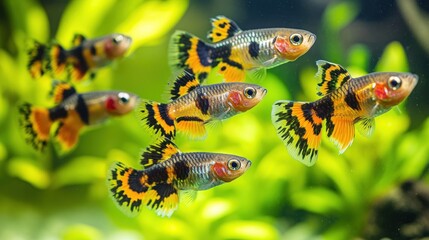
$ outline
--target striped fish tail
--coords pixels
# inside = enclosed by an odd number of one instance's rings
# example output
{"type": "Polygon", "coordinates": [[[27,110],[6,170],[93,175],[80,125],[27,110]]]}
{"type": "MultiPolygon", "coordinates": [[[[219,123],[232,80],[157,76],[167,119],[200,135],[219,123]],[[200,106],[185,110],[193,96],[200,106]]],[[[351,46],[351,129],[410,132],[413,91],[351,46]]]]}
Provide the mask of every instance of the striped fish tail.
{"type": "Polygon", "coordinates": [[[202,82],[206,79],[213,66],[215,65],[214,61],[211,57],[211,52],[213,52],[213,47],[203,41],[197,37],[183,31],[176,31],[171,38],[169,49],[169,62],[171,67],[176,70],[183,69],[189,72],[194,74],[199,81],[202,82]]]}
{"type": "Polygon", "coordinates": [[[32,48],[28,51],[29,59],[27,66],[29,72],[32,78],[37,78],[41,77],[44,74],[45,70],[44,71],[45,62],[44,64],[46,51],[46,46],[38,42],[35,42],[33,48],[32,48]]]}
{"type": "Polygon", "coordinates": [[[176,134],[176,128],[174,119],[171,118],[168,111],[168,104],[159,103],[151,101],[142,101],[139,112],[139,116],[142,121],[144,126],[150,130],[155,134],[159,134],[163,137],[170,139],[174,138],[176,134]]]}
{"type": "Polygon", "coordinates": [[[50,137],[50,129],[53,123],[49,115],[49,111],[47,108],[33,107],[30,103],[25,103],[19,107],[20,120],[20,124],[23,128],[25,132],[25,139],[27,143],[31,144],[34,149],[38,150],[43,151],[47,144],[50,137]]]}
{"type": "Polygon", "coordinates": [[[289,101],[278,101],[274,103],[272,110],[272,122],[276,129],[277,134],[284,143],[292,157],[298,160],[308,166],[312,166],[316,162],[318,155],[318,150],[321,140],[322,119],[318,117],[312,103],[297,102],[289,101]]]}
{"type": "Polygon", "coordinates": [[[54,74],[58,75],[62,74],[65,70],[67,61],[67,53],[65,49],[59,44],[55,43],[50,46],[48,54],[48,60],[47,69],[52,70],[54,74]]]}
{"type": "Polygon", "coordinates": [[[111,196],[119,208],[127,214],[131,216],[137,215],[141,210],[141,206],[146,206],[150,209],[154,210],[158,215],[170,217],[177,208],[179,202],[178,191],[172,184],[153,182],[149,173],[145,171],[138,170],[128,167],[121,163],[117,162],[109,169],[107,181],[111,196]]]}

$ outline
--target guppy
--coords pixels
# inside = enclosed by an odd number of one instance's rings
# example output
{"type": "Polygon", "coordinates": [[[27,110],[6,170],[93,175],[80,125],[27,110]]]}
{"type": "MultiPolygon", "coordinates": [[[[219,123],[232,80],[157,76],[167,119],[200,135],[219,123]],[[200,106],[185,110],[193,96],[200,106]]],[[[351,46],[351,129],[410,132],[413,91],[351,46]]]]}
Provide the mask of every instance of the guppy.
{"type": "Polygon", "coordinates": [[[346,69],[337,64],[321,60],[317,61],[318,71],[316,75],[321,79],[319,93],[322,98],[314,102],[278,101],[274,103],[272,110],[272,121],[280,138],[284,143],[292,157],[311,167],[317,160],[323,122],[326,124],[327,135],[339,149],[341,155],[353,142],[355,131],[354,123],[358,123],[358,128],[365,136],[370,136],[374,129],[375,123],[374,118],[386,112],[403,101],[412,92],[418,81],[418,76],[410,73],[383,72],[373,73],[357,78],[352,78],[346,69]]]}
{"type": "Polygon", "coordinates": [[[144,170],[138,170],[128,167],[123,164],[118,162],[113,165],[109,171],[107,180],[111,195],[116,203],[123,211],[129,215],[136,215],[141,209],[142,205],[154,210],[158,215],[170,217],[178,207],[179,201],[179,197],[191,200],[195,199],[197,191],[211,188],[227,182],[230,182],[239,177],[251,166],[251,161],[241,157],[233,155],[216,153],[195,152],[189,153],[181,153],[173,143],[167,139],[162,139],[150,146],[143,152],[141,163],[145,168],[144,170]]]}
{"type": "Polygon", "coordinates": [[[228,82],[240,82],[245,80],[247,70],[253,79],[259,80],[265,77],[266,69],[295,60],[307,52],[312,47],[317,37],[312,33],[304,30],[287,28],[275,28],[259,29],[242,31],[235,22],[223,16],[218,16],[210,20],[213,27],[207,36],[214,44],[206,43],[197,37],[183,31],[176,31],[171,39],[169,55],[170,65],[175,69],[184,69],[195,74],[201,82],[207,77],[212,68],[218,67],[218,71],[224,78],[228,82]]]}
{"type": "Polygon", "coordinates": [[[202,86],[193,74],[185,72],[178,76],[172,85],[171,94],[171,101],[168,103],[160,103],[147,100],[143,100],[140,110],[140,117],[143,121],[144,126],[151,130],[157,135],[159,131],[163,137],[174,138],[177,130],[196,138],[203,138],[206,134],[205,124],[215,120],[222,120],[233,116],[239,113],[247,111],[257,105],[263,98],[268,90],[258,85],[243,83],[224,83],[202,86]]]}
{"type": "Polygon", "coordinates": [[[53,123],[60,122],[55,132],[55,137],[58,141],[62,149],[67,150],[73,147],[77,143],[79,132],[83,126],[97,124],[105,120],[111,116],[119,116],[124,115],[132,111],[138,104],[138,97],[132,93],[120,91],[98,91],[78,94],[73,86],[67,83],[55,82],[53,92],[54,101],[57,105],[51,108],[36,107],[29,103],[25,103],[20,106],[19,111],[21,116],[20,123],[26,133],[26,141],[30,143],[36,150],[44,150],[50,138],[50,131],[53,123]]]}
{"type": "Polygon", "coordinates": [[[63,73],[70,66],[70,72],[72,80],[79,81],[89,72],[91,72],[91,78],[95,77],[95,70],[105,66],[118,58],[123,57],[129,48],[132,41],[130,37],[122,34],[116,33],[93,39],[86,39],[82,34],[75,34],[73,41],[73,47],[66,51],[60,44],[54,43],[48,46],[36,42],[34,47],[29,52],[29,56],[28,69],[32,77],[35,78],[42,76],[46,71],[52,71],[57,76],[63,73]]]}

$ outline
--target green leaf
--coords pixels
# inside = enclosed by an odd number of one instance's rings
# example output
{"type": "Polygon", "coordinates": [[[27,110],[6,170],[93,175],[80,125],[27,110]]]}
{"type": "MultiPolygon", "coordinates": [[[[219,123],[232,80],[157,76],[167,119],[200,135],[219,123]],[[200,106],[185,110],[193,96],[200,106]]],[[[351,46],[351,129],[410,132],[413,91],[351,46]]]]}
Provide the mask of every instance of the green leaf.
{"type": "Polygon", "coordinates": [[[353,2],[348,1],[346,2],[336,2],[328,6],[325,12],[324,19],[328,27],[334,31],[339,31],[349,24],[350,22],[354,20],[357,15],[359,11],[358,6],[353,2]]]}
{"type": "Polygon", "coordinates": [[[22,158],[12,158],[9,163],[7,171],[10,176],[16,177],[24,181],[29,183],[37,188],[44,189],[48,187],[50,183],[50,177],[47,171],[35,162],[34,159],[22,158]]]}
{"type": "Polygon", "coordinates": [[[292,203],[295,208],[303,209],[315,213],[326,214],[338,213],[345,209],[344,202],[342,198],[336,192],[329,190],[325,188],[321,188],[315,187],[317,188],[306,189],[299,192],[293,193],[292,198],[292,203]]]}
{"type": "Polygon", "coordinates": [[[270,224],[260,221],[232,221],[222,224],[217,230],[216,234],[217,238],[222,239],[278,239],[278,233],[276,229],[270,224]]]}
{"type": "Polygon", "coordinates": [[[406,54],[404,49],[401,44],[401,43],[394,41],[387,45],[380,59],[375,68],[375,71],[379,72],[382,71],[389,72],[387,71],[401,72],[405,72],[409,71],[409,68],[406,54]]]}

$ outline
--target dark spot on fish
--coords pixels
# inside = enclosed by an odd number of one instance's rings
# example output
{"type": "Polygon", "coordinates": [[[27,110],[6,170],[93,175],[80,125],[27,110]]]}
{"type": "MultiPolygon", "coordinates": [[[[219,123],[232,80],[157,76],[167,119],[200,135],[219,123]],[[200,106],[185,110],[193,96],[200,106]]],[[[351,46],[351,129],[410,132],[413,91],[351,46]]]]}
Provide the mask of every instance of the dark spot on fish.
{"type": "Polygon", "coordinates": [[[218,25],[220,28],[225,28],[227,24],[226,22],[223,22],[218,25]]]}
{"type": "Polygon", "coordinates": [[[202,72],[198,75],[198,79],[201,84],[208,76],[208,73],[206,72],[202,72]]]}
{"type": "Polygon", "coordinates": [[[147,175],[148,175],[147,183],[150,185],[151,185],[154,183],[158,183],[167,181],[168,177],[168,175],[167,171],[165,167],[158,167],[154,166],[154,167],[148,169],[148,170],[151,169],[151,171],[148,171],[147,175]]]}
{"type": "Polygon", "coordinates": [[[227,70],[226,69],[226,66],[222,66],[220,70],[223,71],[227,70]]]}
{"type": "Polygon", "coordinates": [[[196,49],[201,65],[206,66],[211,66],[210,53],[211,52],[210,47],[206,45],[203,41],[199,40],[197,44],[197,48],[196,49]]]}
{"type": "Polygon", "coordinates": [[[92,56],[96,56],[97,52],[95,46],[93,45],[91,45],[90,50],[90,52],[92,56]]]}
{"type": "Polygon", "coordinates": [[[89,112],[88,107],[86,103],[81,94],[78,94],[77,97],[76,109],[75,109],[83,123],[87,124],[88,126],[89,122],[89,112]]]}
{"type": "Polygon", "coordinates": [[[49,119],[53,121],[54,121],[58,119],[66,118],[68,114],[67,110],[63,107],[62,106],[59,106],[49,109],[49,119]]]}
{"type": "Polygon", "coordinates": [[[209,107],[209,100],[207,96],[200,90],[202,88],[198,88],[198,92],[195,101],[196,107],[205,115],[209,114],[208,113],[209,107]]]}
{"type": "Polygon", "coordinates": [[[188,178],[189,174],[189,167],[186,163],[182,161],[179,161],[174,164],[174,170],[176,174],[177,179],[180,180],[186,180],[188,178]]]}
{"type": "Polygon", "coordinates": [[[221,35],[222,37],[222,34],[218,32],[216,32],[216,36],[220,37],[221,35]]]}
{"type": "Polygon", "coordinates": [[[314,121],[313,116],[312,112],[313,113],[312,109],[313,107],[311,103],[306,103],[308,104],[304,104],[300,107],[303,112],[304,117],[306,121],[310,122],[313,129],[314,136],[315,135],[319,135],[321,131],[322,125],[323,124],[316,124],[314,121]]]}
{"type": "Polygon", "coordinates": [[[248,48],[249,53],[252,58],[257,58],[259,54],[259,50],[260,48],[258,43],[253,41],[249,44],[249,50],[248,48]]]}
{"type": "Polygon", "coordinates": [[[148,188],[145,184],[141,183],[141,180],[143,176],[143,172],[141,171],[133,170],[129,176],[128,181],[129,188],[133,191],[139,193],[145,192],[149,189],[148,188]]]}
{"type": "Polygon", "coordinates": [[[175,120],[178,122],[184,121],[197,122],[204,122],[203,120],[197,117],[187,116],[182,116],[184,117],[179,117],[175,120]]]}
{"type": "Polygon", "coordinates": [[[355,110],[359,110],[361,109],[355,93],[349,88],[347,92],[345,97],[345,101],[349,107],[355,110]]]}

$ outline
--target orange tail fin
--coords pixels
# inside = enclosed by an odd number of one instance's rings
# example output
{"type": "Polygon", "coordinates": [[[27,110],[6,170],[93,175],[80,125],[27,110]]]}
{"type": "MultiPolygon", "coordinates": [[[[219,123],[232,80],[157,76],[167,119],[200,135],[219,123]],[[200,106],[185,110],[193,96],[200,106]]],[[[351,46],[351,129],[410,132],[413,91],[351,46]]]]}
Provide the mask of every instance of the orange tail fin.
{"type": "Polygon", "coordinates": [[[286,146],[290,154],[296,159],[308,166],[312,166],[316,162],[318,155],[318,150],[321,140],[322,119],[317,116],[311,106],[311,103],[307,103],[287,101],[278,101],[274,103],[272,110],[272,122],[276,129],[278,135],[286,146]]]}
{"type": "Polygon", "coordinates": [[[80,130],[84,125],[84,124],[78,115],[75,111],[69,111],[67,116],[66,118],[61,120],[61,123],[58,128],[55,134],[55,135],[63,150],[69,150],[75,146],[78,140],[80,130]]]}
{"type": "Polygon", "coordinates": [[[46,146],[50,136],[50,129],[53,123],[49,115],[49,110],[45,108],[35,107],[28,103],[24,103],[26,104],[21,105],[19,109],[19,113],[21,114],[20,125],[24,128],[26,135],[26,141],[32,145],[36,150],[43,150],[46,146]]]}
{"type": "Polygon", "coordinates": [[[41,77],[44,73],[44,63],[46,51],[46,46],[37,42],[35,42],[35,46],[31,49],[30,49],[28,53],[29,55],[29,61],[27,67],[29,72],[32,77],[33,78],[37,78],[41,77]]]}
{"type": "Polygon", "coordinates": [[[169,105],[150,101],[142,102],[139,113],[145,127],[146,127],[152,131],[156,134],[161,133],[161,136],[165,137],[169,139],[173,139],[175,137],[176,131],[175,121],[169,115],[168,110],[168,106],[169,105]]]}
{"type": "Polygon", "coordinates": [[[59,44],[56,43],[52,44],[49,50],[48,57],[48,69],[53,71],[55,75],[59,75],[63,73],[65,71],[67,60],[67,53],[65,49],[59,44]]]}

